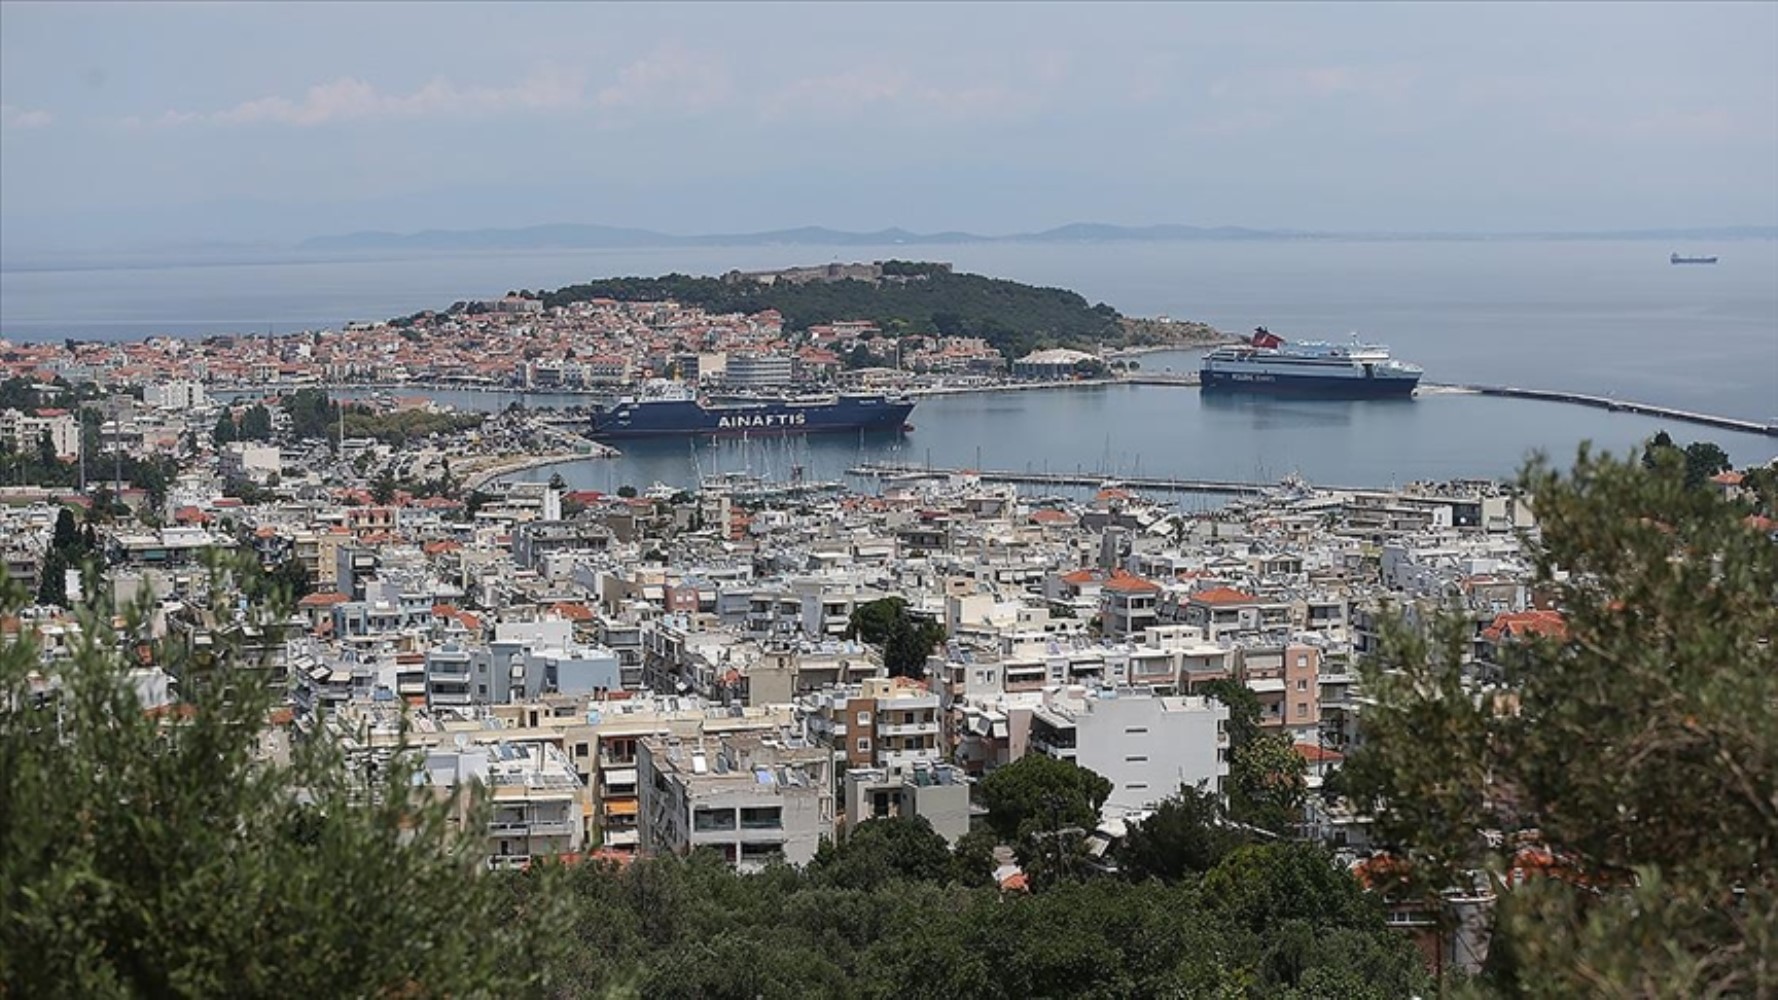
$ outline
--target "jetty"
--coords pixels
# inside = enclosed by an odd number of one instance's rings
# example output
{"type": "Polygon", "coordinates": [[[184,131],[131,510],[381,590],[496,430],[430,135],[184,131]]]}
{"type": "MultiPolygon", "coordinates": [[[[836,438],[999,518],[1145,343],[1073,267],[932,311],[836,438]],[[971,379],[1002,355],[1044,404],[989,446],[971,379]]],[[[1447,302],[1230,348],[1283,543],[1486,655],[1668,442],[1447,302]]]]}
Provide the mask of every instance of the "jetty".
{"type": "Polygon", "coordinates": [[[1760,422],[1581,393],[1502,386],[1471,385],[1439,386],[1443,389],[1469,392],[1482,395],[1536,400],[1589,406],[1619,412],[1632,413],[1746,433],[1778,437],[1778,421],[1760,422]]]}
{"type": "MultiPolygon", "coordinates": [[[[1111,487],[1152,492],[1249,496],[1265,495],[1286,488],[1284,483],[1130,476],[1113,476],[1085,471],[1075,473],[963,469],[888,462],[868,462],[848,468],[848,475],[888,481],[912,481],[970,475],[984,482],[1071,488],[1090,488],[1111,487]]],[[[1362,488],[1325,486],[1316,488],[1339,492],[1364,492],[1362,488]]]]}

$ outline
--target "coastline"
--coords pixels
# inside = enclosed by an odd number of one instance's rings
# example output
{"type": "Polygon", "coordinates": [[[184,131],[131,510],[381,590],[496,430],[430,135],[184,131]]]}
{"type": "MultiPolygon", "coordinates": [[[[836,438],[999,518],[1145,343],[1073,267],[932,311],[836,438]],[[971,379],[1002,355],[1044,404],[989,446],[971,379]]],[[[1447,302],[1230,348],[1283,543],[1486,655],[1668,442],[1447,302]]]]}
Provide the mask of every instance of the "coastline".
{"type": "Polygon", "coordinates": [[[545,455],[523,456],[504,459],[467,475],[463,481],[463,489],[467,492],[477,490],[505,477],[533,469],[565,464],[596,457],[614,457],[610,454],[604,455],[569,452],[559,452],[545,455]]]}

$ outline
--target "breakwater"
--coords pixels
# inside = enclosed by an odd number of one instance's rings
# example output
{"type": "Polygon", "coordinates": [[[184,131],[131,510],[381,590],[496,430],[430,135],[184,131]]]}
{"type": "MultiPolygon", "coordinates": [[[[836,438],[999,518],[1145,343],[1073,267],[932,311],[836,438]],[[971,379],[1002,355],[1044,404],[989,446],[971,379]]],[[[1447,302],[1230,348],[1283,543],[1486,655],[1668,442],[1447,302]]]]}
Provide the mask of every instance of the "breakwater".
{"type": "Polygon", "coordinates": [[[1502,386],[1470,385],[1434,386],[1446,390],[1465,391],[1487,396],[1526,399],[1586,406],[1720,428],[1739,432],[1778,437],[1778,418],[1765,423],[1583,393],[1502,386]]]}

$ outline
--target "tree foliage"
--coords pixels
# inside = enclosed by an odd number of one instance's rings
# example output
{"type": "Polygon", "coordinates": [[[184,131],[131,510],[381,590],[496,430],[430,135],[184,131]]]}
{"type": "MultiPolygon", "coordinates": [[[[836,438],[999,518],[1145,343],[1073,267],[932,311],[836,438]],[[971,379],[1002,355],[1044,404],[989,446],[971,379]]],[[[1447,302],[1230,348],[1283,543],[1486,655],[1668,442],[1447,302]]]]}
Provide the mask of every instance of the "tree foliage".
{"type": "Polygon", "coordinates": [[[855,608],[849,620],[845,636],[882,647],[885,666],[891,676],[924,677],[927,659],[945,636],[943,627],[929,617],[913,613],[904,598],[889,597],[866,603],[855,608]]]}
{"type": "Polygon", "coordinates": [[[1210,870],[1240,844],[1240,835],[1226,824],[1223,805],[1218,796],[1202,787],[1182,786],[1177,793],[1161,801],[1147,817],[1129,825],[1126,836],[1118,848],[1117,861],[1121,875],[1137,881],[1153,878],[1173,883],[1210,870]]]}
{"type": "Polygon", "coordinates": [[[1277,833],[1292,833],[1300,822],[1307,791],[1306,763],[1296,751],[1289,734],[1265,730],[1260,724],[1261,706],[1254,692],[1235,679],[1219,679],[1200,685],[1198,691],[1225,703],[1231,712],[1225,728],[1229,737],[1229,777],[1226,785],[1231,819],[1277,833]]]}
{"type": "MultiPolygon", "coordinates": [[[[1365,909],[1357,884],[1318,855],[1239,872],[1264,884],[1226,899],[1194,882],[1133,884],[1116,880],[1061,882],[1029,896],[958,886],[939,867],[903,871],[868,890],[833,884],[833,870],[814,866],[803,875],[782,867],[753,876],[737,875],[708,851],[689,857],[638,861],[625,867],[584,865],[563,875],[575,912],[557,983],[574,995],[705,997],[1024,998],[1169,996],[1399,998],[1427,988],[1427,978],[1407,941],[1387,929],[1377,908],[1365,909]],[[1300,916],[1318,902],[1332,907],[1328,923],[1300,916]],[[1310,900],[1291,900],[1290,891],[1303,886],[1327,889],[1310,900]],[[1320,884],[1304,870],[1311,861],[1327,868],[1320,884]]],[[[526,883],[523,888],[540,892],[547,883],[526,883]]]]}
{"type": "Polygon", "coordinates": [[[1683,459],[1655,448],[1652,462],[1622,461],[1583,450],[1567,475],[1536,461],[1520,480],[1535,501],[1540,531],[1532,546],[1537,588],[1553,597],[1566,622],[1562,635],[1525,636],[1502,647],[1496,680],[1481,685],[1465,663],[1470,633],[1450,620],[1427,636],[1396,623],[1362,677],[1375,703],[1362,717],[1362,742],[1345,767],[1345,785],[1414,881],[1432,889],[1466,884],[1483,871],[1500,887],[1526,847],[1537,848],[1548,876],[1504,895],[1495,942],[1511,959],[1494,984],[1507,991],[1558,995],[1762,995],[1778,990],[1778,767],[1778,551],[1746,523],[1744,510],[1690,484],[1683,459]]]}
{"type": "Polygon", "coordinates": [[[290,421],[292,436],[298,440],[313,439],[337,440],[338,406],[330,401],[326,393],[318,389],[302,389],[280,398],[280,404],[290,421]]]}
{"type": "Polygon", "coordinates": [[[823,842],[808,869],[809,876],[819,884],[844,889],[873,890],[895,879],[939,883],[962,881],[950,848],[923,816],[870,819],[848,831],[843,840],[823,842]]]}
{"type": "Polygon", "coordinates": [[[988,810],[987,823],[1003,840],[1010,842],[1030,834],[1034,830],[1054,831],[1068,826],[1093,830],[1098,824],[1100,810],[1112,790],[1111,782],[1095,772],[1069,761],[1034,752],[990,773],[979,785],[981,800],[988,810]]]}
{"type": "Polygon", "coordinates": [[[239,427],[239,439],[245,441],[268,442],[273,438],[273,426],[270,412],[262,403],[256,403],[243,412],[239,427]]]}
{"type": "MultiPolygon", "coordinates": [[[[220,996],[513,995],[534,987],[547,941],[532,919],[515,919],[500,878],[472,874],[474,839],[457,835],[450,803],[413,798],[406,770],[394,767],[370,803],[326,744],[297,744],[289,764],[262,755],[260,737],[272,695],[224,633],[200,666],[174,644],[147,638],[146,607],[131,608],[118,632],[106,607],[80,612],[80,636],[69,655],[43,666],[31,632],[0,647],[0,880],[7,917],[0,924],[0,992],[18,996],[220,996]],[[185,678],[181,713],[146,713],[126,667],[125,648],[133,665],[150,660],[185,678]]],[[[0,610],[12,614],[21,599],[11,582],[0,582],[0,610]]],[[[547,917],[538,899],[532,915],[547,917]]]]}

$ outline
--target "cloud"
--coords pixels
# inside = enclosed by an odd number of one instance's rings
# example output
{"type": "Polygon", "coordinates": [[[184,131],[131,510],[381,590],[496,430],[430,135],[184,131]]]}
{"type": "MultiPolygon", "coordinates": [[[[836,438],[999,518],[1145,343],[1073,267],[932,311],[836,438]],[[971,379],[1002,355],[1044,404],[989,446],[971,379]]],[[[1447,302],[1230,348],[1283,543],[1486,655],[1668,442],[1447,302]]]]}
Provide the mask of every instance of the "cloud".
{"type": "Polygon", "coordinates": [[[1550,115],[1546,120],[1551,131],[1588,137],[1593,139],[1624,140],[1685,141],[1732,139],[1762,134],[1759,129],[1747,127],[1735,114],[1724,108],[1699,108],[1685,109],[1658,107],[1639,114],[1550,115]]]}
{"type": "Polygon", "coordinates": [[[1360,96],[1376,98],[1400,98],[1412,92],[1419,78],[1418,71],[1403,67],[1374,67],[1327,66],[1274,69],[1241,74],[1217,80],[1211,87],[1211,96],[1218,98],[1249,98],[1267,100],[1322,100],[1344,96],[1360,96]]]}
{"type": "Polygon", "coordinates": [[[759,103],[759,114],[770,121],[812,115],[838,118],[876,112],[886,107],[910,110],[935,119],[973,119],[1018,113],[1030,104],[1018,92],[997,83],[950,85],[919,79],[905,70],[895,68],[856,66],[829,75],[797,79],[767,95],[759,103]]]}
{"type": "Polygon", "coordinates": [[[616,80],[596,93],[594,101],[600,108],[703,111],[725,103],[734,96],[733,84],[726,69],[720,61],[690,51],[680,46],[670,44],[661,46],[620,70],[616,80]]]}
{"type": "Polygon", "coordinates": [[[144,127],[281,125],[307,128],[347,122],[399,119],[482,117],[506,113],[588,110],[700,111],[722,103],[732,95],[727,73],[720,65],[677,47],[666,45],[619,69],[612,84],[593,91],[584,72],[554,68],[539,70],[515,85],[503,87],[461,86],[442,76],[409,93],[389,93],[362,79],[348,76],[310,86],[299,98],[273,94],[214,111],[169,110],[157,116],[124,118],[125,126],[144,127]]]}
{"type": "Polygon", "coordinates": [[[585,84],[577,74],[545,69],[512,87],[460,87],[441,77],[408,94],[387,94],[361,79],[344,77],[309,87],[300,99],[277,96],[262,97],[213,112],[168,111],[157,117],[126,119],[126,124],[169,126],[204,124],[228,126],[274,124],[310,127],[340,122],[382,119],[477,115],[519,110],[549,110],[576,107],[581,101],[585,84]]]}
{"type": "Polygon", "coordinates": [[[46,127],[54,121],[54,116],[50,111],[38,109],[25,109],[9,104],[0,104],[0,127],[12,129],[32,129],[46,127]]]}

